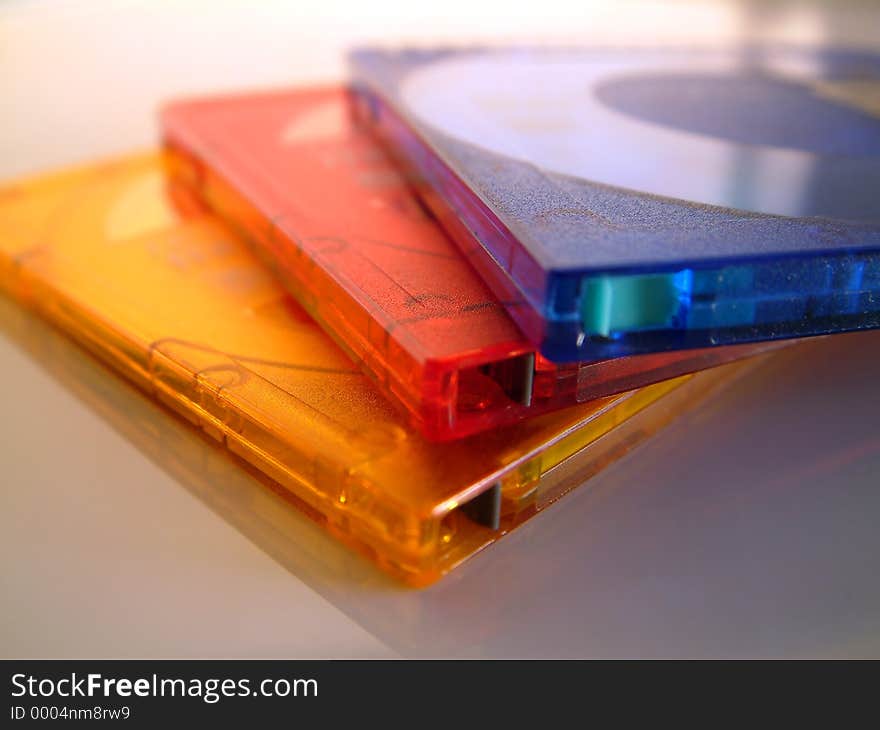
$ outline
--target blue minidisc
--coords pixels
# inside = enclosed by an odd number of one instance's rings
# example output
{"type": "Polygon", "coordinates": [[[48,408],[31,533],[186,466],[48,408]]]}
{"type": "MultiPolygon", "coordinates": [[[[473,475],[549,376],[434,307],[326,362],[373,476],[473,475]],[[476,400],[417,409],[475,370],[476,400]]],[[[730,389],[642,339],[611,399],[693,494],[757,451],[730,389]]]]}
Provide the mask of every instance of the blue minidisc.
{"type": "Polygon", "coordinates": [[[486,49],[411,51],[361,50],[351,54],[356,109],[423,178],[419,187],[428,203],[525,332],[550,360],[565,362],[880,327],[880,56],[857,51],[754,46],[719,49],[486,49]]]}

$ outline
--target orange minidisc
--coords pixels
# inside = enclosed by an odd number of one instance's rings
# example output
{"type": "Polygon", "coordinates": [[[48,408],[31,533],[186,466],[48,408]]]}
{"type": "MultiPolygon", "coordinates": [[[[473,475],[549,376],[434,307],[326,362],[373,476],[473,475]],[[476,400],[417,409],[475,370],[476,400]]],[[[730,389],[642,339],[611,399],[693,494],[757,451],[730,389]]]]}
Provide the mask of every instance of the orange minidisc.
{"type": "Polygon", "coordinates": [[[528,518],[632,447],[746,365],[732,364],[550,413],[447,444],[427,441],[257,261],[248,247],[219,220],[199,211],[183,212],[168,199],[160,156],[146,155],[31,180],[0,191],[0,286],[21,303],[39,313],[139,387],[210,435],[286,491],[309,515],[392,573],[414,584],[427,584],[528,518]]]}

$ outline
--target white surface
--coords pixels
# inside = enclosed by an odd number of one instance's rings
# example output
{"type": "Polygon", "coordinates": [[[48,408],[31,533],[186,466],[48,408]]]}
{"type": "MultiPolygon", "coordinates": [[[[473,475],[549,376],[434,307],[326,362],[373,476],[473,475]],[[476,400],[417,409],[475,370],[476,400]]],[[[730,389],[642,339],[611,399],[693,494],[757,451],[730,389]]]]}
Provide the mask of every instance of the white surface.
{"type": "MultiPolygon", "coordinates": [[[[814,341],[784,354],[675,425],[440,583],[424,592],[401,590],[227,461],[226,456],[39,322],[24,320],[30,355],[10,338],[18,311],[2,300],[8,326],[0,329],[0,397],[6,413],[0,424],[0,655],[5,656],[869,656],[880,657],[880,580],[878,574],[880,495],[880,332],[814,341]]],[[[148,143],[153,132],[149,111],[168,94],[339,73],[338,48],[357,35],[450,34],[470,25],[454,19],[395,18],[393,3],[380,4],[377,15],[354,19],[338,4],[276,6],[258,13],[241,4],[224,4],[201,22],[192,9],[176,14],[170,4],[115,3],[111,6],[13,1],[0,7],[0,178],[148,143]]],[[[579,5],[530,24],[532,34],[552,22],[575,34],[573,14],[611,28],[613,17],[579,5]]],[[[789,27],[819,36],[850,21],[838,12],[826,28],[811,10],[789,27]]],[[[506,14],[495,31],[509,35],[523,18],[506,14]]],[[[704,17],[731,12],[712,5],[704,17]]],[[[770,13],[791,13],[778,4],[770,13]]]]}

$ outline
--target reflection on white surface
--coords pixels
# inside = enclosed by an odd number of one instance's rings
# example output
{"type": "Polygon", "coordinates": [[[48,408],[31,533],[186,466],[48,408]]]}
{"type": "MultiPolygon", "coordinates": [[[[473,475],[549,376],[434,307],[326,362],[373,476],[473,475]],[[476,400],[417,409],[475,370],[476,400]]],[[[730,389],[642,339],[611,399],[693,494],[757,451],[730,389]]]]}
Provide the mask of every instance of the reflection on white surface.
{"type": "Polygon", "coordinates": [[[201,437],[31,317],[15,326],[16,309],[7,303],[2,331],[31,351],[32,360],[0,338],[4,404],[25,417],[0,421],[4,493],[0,550],[17,558],[3,570],[1,646],[5,655],[252,656],[873,656],[880,655],[880,583],[875,579],[880,507],[880,397],[876,385],[880,333],[848,335],[805,343],[776,357],[433,587],[419,592],[402,588],[336,542],[201,437]],[[75,398],[33,365],[47,365],[75,398]]]}
{"type": "MultiPolygon", "coordinates": [[[[248,531],[218,519],[211,506],[227,504],[246,523],[254,518],[250,509],[273,496],[189,426],[158,407],[59,334],[0,295],[0,395],[7,409],[0,423],[0,491],[3,507],[0,522],[0,657],[313,657],[317,658],[384,657],[393,652],[301,581],[296,580],[249,538],[248,531]]],[[[318,529],[305,520],[299,530],[318,529]]]]}

